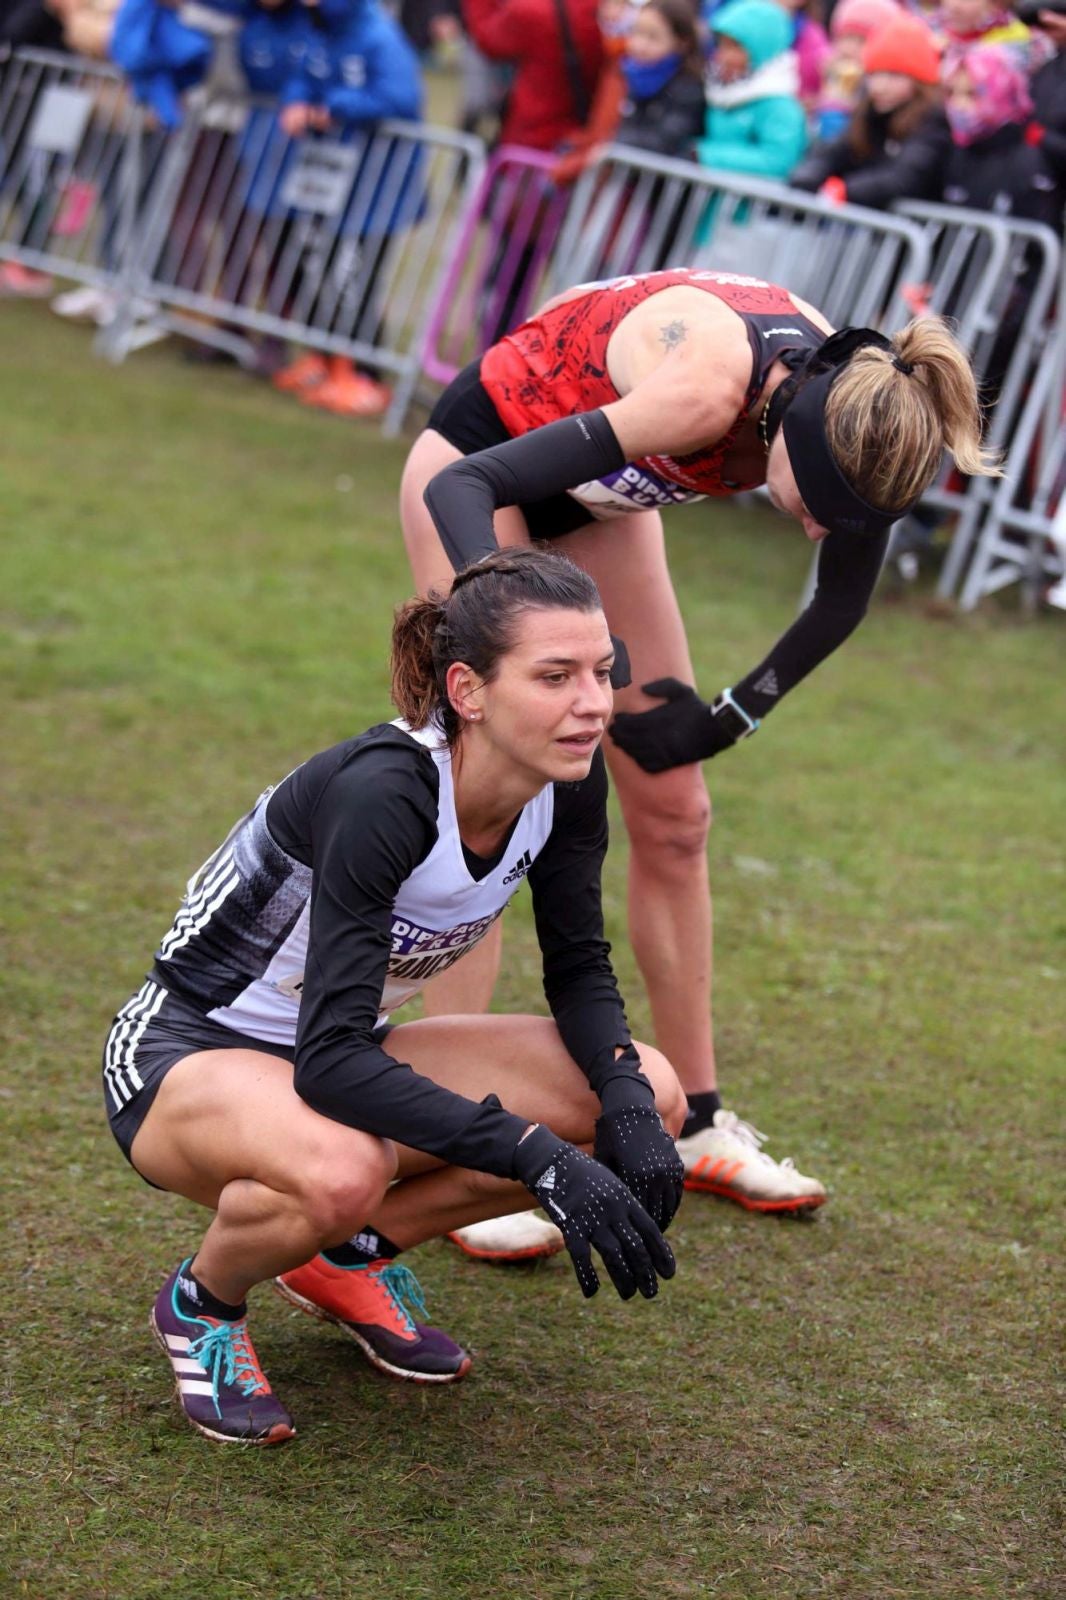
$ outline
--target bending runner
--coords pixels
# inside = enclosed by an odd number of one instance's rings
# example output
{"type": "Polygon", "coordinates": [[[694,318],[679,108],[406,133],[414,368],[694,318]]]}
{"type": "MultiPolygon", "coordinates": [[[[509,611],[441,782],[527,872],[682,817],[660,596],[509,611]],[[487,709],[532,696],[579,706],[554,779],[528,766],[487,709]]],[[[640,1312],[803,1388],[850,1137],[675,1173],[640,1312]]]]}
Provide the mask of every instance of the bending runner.
{"type": "MultiPolygon", "coordinates": [[[[760,1150],[762,1136],[720,1103],[710,1014],[711,914],[706,848],[711,809],[699,764],[754,733],[784,695],[848,637],[865,612],[884,557],[890,525],[912,507],[937,474],[946,447],[964,474],[996,472],[981,449],[977,391],[967,358],[942,322],[926,317],[888,339],[868,328],[831,332],[822,314],[778,285],[714,271],[675,270],[578,287],[558,297],[461,373],[441,397],[408,458],[400,497],[405,539],[420,589],[446,585],[453,570],[497,547],[550,540],[596,579],[611,629],[628,645],[634,683],[620,692],[606,752],[630,838],[630,938],[647,987],[658,1043],[674,1065],[688,1094],[689,1113],[680,1142],[689,1185],[767,1212],[813,1208],[826,1198],[822,1184],[760,1150]],[[699,696],[665,554],[661,507],[748,491],[764,483],[775,505],[821,545],[815,597],[763,660],[706,703],[699,696]]],[[[476,1011],[489,1003],[498,951],[486,943],[431,996],[434,1010],[476,1011]]],[[[467,1248],[504,1259],[511,1251],[509,1223],[464,1234],[467,1248]]]]}
{"type": "Polygon", "coordinates": [[[399,612],[393,634],[393,696],[402,716],[314,756],[265,793],[195,877],[144,986],[117,1014],[104,1050],[103,1078],[112,1131],[136,1171],[152,1185],[193,1199],[216,1213],[197,1250],[172,1270],[154,1302],[151,1325],[171,1363],[185,1416],[205,1436],[220,1441],[272,1445],[293,1436],[293,1421],[265,1378],[247,1330],[245,1295],[267,1278],[295,1305],[342,1328],[376,1367],[398,1378],[442,1384],[464,1376],[471,1358],[441,1330],[425,1325],[421,1289],[398,1253],[472,1221],[543,1204],[560,1225],[584,1295],[597,1292],[594,1247],[621,1297],[653,1296],[675,1265],[663,1235],[681,1199],[683,1170],[672,1139],[684,1116],[684,1096],[664,1057],[631,1041],[603,936],[599,878],[607,841],[605,768],[598,749],[611,709],[612,645],[594,583],[560,556],[531,551],[497,554],[456,580],[448,597],[413,600],[399,612]],[[551,1016],[455,1016],[388,1026],[387,1014],[479,942],[526,878],[530,881],[551,1016]]]}

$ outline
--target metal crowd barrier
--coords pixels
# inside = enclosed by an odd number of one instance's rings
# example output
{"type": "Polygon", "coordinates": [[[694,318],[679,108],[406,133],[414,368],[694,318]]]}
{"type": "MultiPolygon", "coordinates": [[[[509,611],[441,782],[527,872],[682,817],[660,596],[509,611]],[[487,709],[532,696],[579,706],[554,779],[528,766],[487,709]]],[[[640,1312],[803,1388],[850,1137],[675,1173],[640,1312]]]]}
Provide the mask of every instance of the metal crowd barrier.
{"type": "Polygon", "coordinates": [[[23,49],[12,54],[0,72],[0,258],[103,289],[114,287],[128,252],[139,206],[153,177],[151,160],[141,171],[139,183],[130,163],[139,115],[126,91],[121,75],[109,66],[50,51],[23,49]]]}
{"type": "Polygon", "coordinates": [[[138,316],[254,361],[257,337],[274,336],[375,366],[394,381],[385,432],[399,432],[420,374],[442,383],[551,293],[574,284],[685,263],[783,282],[835,322],[897,327],[921,304],[953,318],[982,378],[995,377],[998,396],[988,442],[1005,449],[1007,478],[956,485],[947,472],[926,500],[960,516],[939,587],[952,594],[973,557],[961,594],[964,607],[1020,577],[1029,587],[1063,566],[1054,535],[1059,526],[1066,443],[1061,411],[1066,361],[1066,283],[1061,291],[1059,336],[1047,360],[1048,321],[1063,253],[1055,236],[1038,225],[912,202],[889,214],[838,206],[784,187],[611,146],[568,192],[551,184],[552,156],[507,147],[487,162],[480,140],[435,127],[390,122],[352,139],[286,139],[269,104],[250,104],[240,127],[218,126],[209,103],[193,96],[182,128],[170,136],[147,127],[114,68],[52,52],[15,51],[0,73],[0,258],[110,291],[119,312],[102,337],[105,353],[118,360],[139,344],[138,316]]]}
{"type": "MultiPolygon", "coordinates": [[[[1038,224],[947,206],[906,202],[897,210],[926,229],[933,252],[926,280],[913,282],[913,309],[924,307],[952,318],[991,405],[986,437],[989,446],[1004,451],[1004,470],[1011,480],[1024,478],[1033,435],[1022,450],[1016,435],[1025,405],[1047,351],[1053,305],[1062,256],[1059,239],[1048,229],[1038,224]]],[[[923,503],[959,515],[938,583],[938,592],[947,598],[956,592],[992,502],[998,499],[1000,480],[980,478],[960,483],[948,463],[938,481],[923,497],[923,503]]]]}
{"type": "Polygon", "coordinates": [[[960,608],[970,610],[985,596],[1019,582],[1024,607],[1032,612],[1049,586],[1055,587],[1054,603],[1066,609],[1066,252],[1064,248],[1057,307],[1058,321],[1035,360],[1031,381],[1009,443],[1004,477],[995,487],[988,514],[976,540],[972,560],[960,592],[960,608]]]}
{"type": "MultiPolygon", "coordinates": [[[[272,336],[373,366],[394,383],[384,429],[390,436],[400,430],[417,380],[425,319],[435,291],[454,254],[456,237],[484,165],[484,146],[470,136],[420,124],[386,122],[348,139],[310,137],[293,141],[283,134],[270,104],[251,102],[243,126],[235,132],[212,126],[203,107],[190,107],[154,183],[129,264],[126,305],[150,301],[155,324],[227,350],[249,365],[255,356],[254,336],[272,336]]],[[[109,354],[122,359],[133,309],[112,328],[109,354]]]]}
{"type": "Polygon", "coordinates": [[[700,167],[691,162],[647,156],[622,146],[612,146],[577,182],[551,263],[550,286],[553,292],[577,282],[641,273],[679,264],[704,266],[781,283],[818,307],[834,324],[865,323],[891,328],[907,318],[898,285],[925,276],[930,252],[923,228],[903,217],[840,205],[777,184],[700,167]]]}
{"type": "Polygon", "coordinates": [[[503,145],[491,156],[466,215],[453,258],[429,316],[421,367],[427,378],[445,384],[510,328],[525,319],[546,295],[538,293],[567,208],[568,193],[551,182],[556,156],[535,150],[503,145]]]}

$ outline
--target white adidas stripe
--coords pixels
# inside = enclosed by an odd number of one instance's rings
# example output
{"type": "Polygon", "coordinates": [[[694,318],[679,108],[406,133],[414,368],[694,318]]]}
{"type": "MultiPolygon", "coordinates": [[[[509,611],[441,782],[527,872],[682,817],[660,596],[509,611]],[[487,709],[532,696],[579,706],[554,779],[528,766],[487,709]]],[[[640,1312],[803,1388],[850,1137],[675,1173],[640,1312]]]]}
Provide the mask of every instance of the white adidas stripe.
{"type": "Polygon", "coordinates": [[[188,1336],[167,1333],[165,1336],[167,1346],[169,1351],[187,1351],[191,1342],[188,1336]]]}
{"type": "Polygon", "coordinates": [[[124,1103],[132,1099],[132,1092],[122,1080],[119,1064],[121,1050],[136,1017],[144,1005],[148,1003],[155,987],[151,980],[146,980],[137,994],[120,1009],[108,1038],[105,1053],[105,1079],[117,1109],[121,1110],[124,1103]]]}
{"type": "Polygon", "coordinates": [[[147,979],[138,994],[122,1008],[109,1037],[105,1053],[105,1078],[117,1109],[121,1110],[124,1103],[133,1098],[133,1088],[140,1089],[144,1085],[134,1063],[134,1053],[148,1023],[159,1010],[167,997],[168,990],[147,979]]]}
{"type": "Polygon", "coordinates": [[[143,1082],[134,1064],[134,1058],[137,1047],[150,1021],[159,1011],[167,997],[168,991],[159,986],[147,1010],[143,1011],[129,1039],[124,1052],[125,1072],[127,1077],[137,1089],[143,1088],[143,1082]]]}
{"type": "Polygon", "coordinates": [[[215,897],[204,906],[194,920],[189,920],[186,912],[180,913],[171,931],[161,944],[158,960],[167,960],[177,951],[185,946],[208,921],[217,909],[240,883],[240,874],[234,870],[231,877],[224,882],[215,897]]]}
{"type": "Polygon", "coordinates": [[[213,1384],[205,1379],[197,1380],[185,1378],[179,1378],[178,1387],[182,1394],[196,1394],[210,1396],[214,1396],[215,1392],[213,1384]]]}
{"type": "Polygon", "coordinates": [[[174,1372],[181,1374],[194,1374],[198,1377],[202,1377],[205,1370],[201,1363],[190,1357],[172,1355],[170,1359],[174,1372]]]}
{"type": "Polygon", "coordinates": [[[168,946],[190,923],[195,921],[222,881],[226,879],[233,869],[232,851],[227,851],[213,866],[210,872],[203,880],[194,894],[185,899],[161,944],[161,955],[169,954],[168,946]]]}

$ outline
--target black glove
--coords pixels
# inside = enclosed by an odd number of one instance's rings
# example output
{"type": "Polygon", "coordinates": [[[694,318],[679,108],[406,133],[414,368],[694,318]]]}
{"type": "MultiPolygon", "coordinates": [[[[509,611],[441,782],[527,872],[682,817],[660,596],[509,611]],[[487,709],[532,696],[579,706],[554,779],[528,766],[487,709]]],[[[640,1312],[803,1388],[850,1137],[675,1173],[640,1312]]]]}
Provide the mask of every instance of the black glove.
{"type": "Polygon", "coordinates": [[[625,1078],[606,1084],[601,1097],[602,1113],[595,1126],[594,1157],[623,1181],[661,1230],[667,1229],[681,1202],[684,1182],[684,1166],[673,1140],[666,1131],[654,1104],[634,1103],[631,1082],[625,1078]]]}
{"type": "Polygon", "coordinates": [[[626,1301],[638,1290],[648,1300],[658,1293],[657,1277],[672,1278],[677,1267],[671,1250],[659,1229],[623,1182],[605,1167],[553,1133],[549,1128],[539,1124],[515,1149],[514,1174],[528,1188],[560,1228],[584,1296],[590,1299],[600,1287],[589,1246],[596,1247],[619,1294],[626,1301]]]}
{"type": "Polygon", "coordinates": [[[674,678],[664,678],[641,685],[645,694],[663,698],[664,704],[642,712],[617,714],[607,730],[614,742],[646,771],[655,773],[706,759],[729,747],[735,742],[694,688],[674,678]]]}

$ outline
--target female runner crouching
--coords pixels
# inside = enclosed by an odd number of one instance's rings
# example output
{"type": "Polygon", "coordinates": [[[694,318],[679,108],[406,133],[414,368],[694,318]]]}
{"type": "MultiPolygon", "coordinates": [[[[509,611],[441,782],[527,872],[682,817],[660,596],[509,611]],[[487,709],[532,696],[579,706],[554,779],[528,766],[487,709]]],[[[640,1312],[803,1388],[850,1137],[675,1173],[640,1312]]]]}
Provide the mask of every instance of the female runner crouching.
{"type": "Polygon", "coordinates": [[[457,577],[449,596],[413,600],[399,611],[393,633],[393,697],[402,715],[312,757],[263,795],[194,878],[144,987],[117,1014],[104,1051],[104,1090],[113,1132],[137,1173],[216,1212],[198,1250],[172,1271],[153,1305],[151,1326],[171,1361],[186,1418],[210,1439],[269,1445],[291,1438],[295,1427],[263,1375],[246,1326],[246,1292],[269,1278],[292,1303],[347,1330],[373,1365],[397,1377],[442,1384],[464,1376],[471,1359],[446,1335],[415,1320],[426,1311],[416,1279],[394,1260],[399,1251],[472,1222],[541,1203],[562,1229],[584,1294],[595,1294],[594,1245],[621,1297],[653,1296],[675,1265],[663,1235],[681,1199],[683,1171],[674,1143],[686,1105],[664,1057],[631,1041],[602,929],[600,873],[607,842],[605,769],[599,747],[611,710],[612,645],[594,581],[564,558],[530,550],[498,553],[457,577]],[[448,1016],[387,1027],[384,1016],[476,944],[500,915],[524,878],[529,878],[551,1016],[448,1016]]]}

